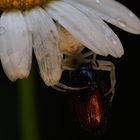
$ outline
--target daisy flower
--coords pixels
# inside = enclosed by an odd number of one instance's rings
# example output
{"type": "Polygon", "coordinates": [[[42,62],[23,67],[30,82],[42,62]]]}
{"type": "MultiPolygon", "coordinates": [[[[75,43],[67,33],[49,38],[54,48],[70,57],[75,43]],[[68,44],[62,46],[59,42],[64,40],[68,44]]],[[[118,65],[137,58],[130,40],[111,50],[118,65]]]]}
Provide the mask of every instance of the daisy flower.
{"type": "Polygon", "coordinates": [[[0,59],[4,70],[8,78],[12,81],[14,81],[19,78],[24,78],[28,77],[31,68],[32,58],[32,46],[35,53],[36,58],[39,66],[41,76],[46,85],[53,85],[57,83],[60,79],[62,73],[62,69],[63,51],[61,51],[61,44],[67,45],[66,49],[69,49],[70,45],[79,44],[79,43],[93,51],[95,53],[104,56],[111,55],[114,57],[121,57],[124,52],[122,45],[118,37],[104,21],[104,20],[122,29],[131,33],[138,34],[140,33],[140,21],[137,16],[133,13],[127,8],[118,2],[114,0],[0,0],[0,9],[1,13],[0,22],[0,59]],[[67,41],[63,42],[61,41],[65,39],[61,39],[64,31],[69,34],[67,39],[71,44],[67,44],[67,41]]]}

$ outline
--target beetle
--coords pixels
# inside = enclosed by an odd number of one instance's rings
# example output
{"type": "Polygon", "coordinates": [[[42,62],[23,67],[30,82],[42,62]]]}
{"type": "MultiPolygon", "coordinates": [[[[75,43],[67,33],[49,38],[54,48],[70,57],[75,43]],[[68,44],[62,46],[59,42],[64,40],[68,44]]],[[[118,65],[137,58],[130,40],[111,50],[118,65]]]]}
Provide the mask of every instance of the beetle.
{"type": "Polygon", "coordinates": [[[77,96],[74,95],[72,99],[73,109],[75,114],[78,121],[82,127],[90,129],[95,128],[100,125],[102,118],[102,97],[103,95],[98,85],[96,77],[96,74],[92,68],[92,65],[89,63],[83,63],[85,64],[81,64],[79,68],[76,70],[74,75],[73,82],[75,85],[88,87],[85,89],[81,91],[77,94],[77,96]]]}
{"type": "Polygon", "coordinates": [[[104,123],[106,118],[104,117],[108,109],[108,107],[111,103],[115,92],[115,85],[116,81],[115,76],[115,67],[113,63],[109,61],[103,60],[99,60],[97,59],[97,55],[90,51],[91,50],[86,50],[86,52],[81,49],[77,54],[65,56],[64,58],[63,65],[63,69],[64,69],[62,78],[59,83],[52,87],[55,89],[64,93],[68,94],[68,93],[72,95],[71,105],[77,120],[82,128],[89,130],[95,130],[101,127],[104,123]],[[103,84],[102,79],[101,77],[100,79],[100,74],[105,72],[109,73],[109,77],[110,85],[103,84]]]}

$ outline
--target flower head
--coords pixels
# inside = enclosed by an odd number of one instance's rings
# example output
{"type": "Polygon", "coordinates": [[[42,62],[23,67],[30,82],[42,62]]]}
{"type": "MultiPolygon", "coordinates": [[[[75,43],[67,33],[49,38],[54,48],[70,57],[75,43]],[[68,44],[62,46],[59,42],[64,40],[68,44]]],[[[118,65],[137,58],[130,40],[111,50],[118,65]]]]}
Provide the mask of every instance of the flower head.
{"type": "Polygon", "coordinates": [[[0,0],[0,9],[1,13],[0,22],[0,59],[4,70],[9,79],[13,81],[19,78],[24,78],[28,76],[30,71],[32,59],[32,46],[35,53],[40,70],[41,77],[47,85],[52,85],[57,84],[61,76],[62,70],[63,50],[60,45],[69,47],[64,50],[69,50],[73,45],[77,45],[81,44],[93,51],[94,53],[105,56],[110,55],[114,57],[121,57],[124,52],[122,45],[118,37],[104,21],[104,20],[115,25],[120,28],[131,33],[138,34],[140,33],[140,20],[127,8],[121,4],[116,1],[112,0],[8,0],[6,1],[0,0]],[[68,40],[69,44],[62,39],[64,35],[68,40]]]}

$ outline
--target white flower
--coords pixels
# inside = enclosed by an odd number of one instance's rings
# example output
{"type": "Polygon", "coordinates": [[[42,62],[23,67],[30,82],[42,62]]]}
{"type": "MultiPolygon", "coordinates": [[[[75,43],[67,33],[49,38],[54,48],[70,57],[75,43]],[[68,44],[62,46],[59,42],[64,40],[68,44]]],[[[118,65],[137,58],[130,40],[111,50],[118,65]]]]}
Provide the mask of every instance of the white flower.
{"type": "Polygon", "coordinates": [[[140,34],[140,20],[129,10],[121,4],[113,0],[23,0],[12,0],[6,1],[0,0],[0,10],[2,11],[0,19],[0,57],[3,68],[5,72],[9,79],[13,81],[19,78],[24,78],[28,76],[30,71],[32,59],[32,46],[35,53],[38,63],[40,69],[40,73],[42,78],[47,85],[52,85],[57,84],[61,76],[62,70],[61,66],[62,64],[63,55],[59,48],[60,41],[59,38],[59,34],[57,28],[57,23],[64,27],[68,31],[82,44],[91,50],[95,53],[104,56],[111,55],[115,57],[120,57],[124,54],[123,48],[119,39],[115,33],[111,29],[104,21],[104,20],[111,23],[128,32],[136,34],[140,34]]]}

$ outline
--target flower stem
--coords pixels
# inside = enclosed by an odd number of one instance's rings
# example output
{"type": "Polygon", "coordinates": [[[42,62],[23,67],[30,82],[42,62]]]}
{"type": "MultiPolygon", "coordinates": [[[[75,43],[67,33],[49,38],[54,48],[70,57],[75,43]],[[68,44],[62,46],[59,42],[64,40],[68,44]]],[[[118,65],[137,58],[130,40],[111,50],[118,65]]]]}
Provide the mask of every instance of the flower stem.
{"type": "Polygon", "coordinates": [[[19,104],[20,120],[20,130],[21,130],[20,134],[21,140],[39,140],[39,136],[37,120],[37,113],[35,103],[35,94],[34,77],[33,72],[31,72],[30,77],[27,78],[29,79],[25,79],[19,80],[18,86],[19,100],[19,104]]]}

